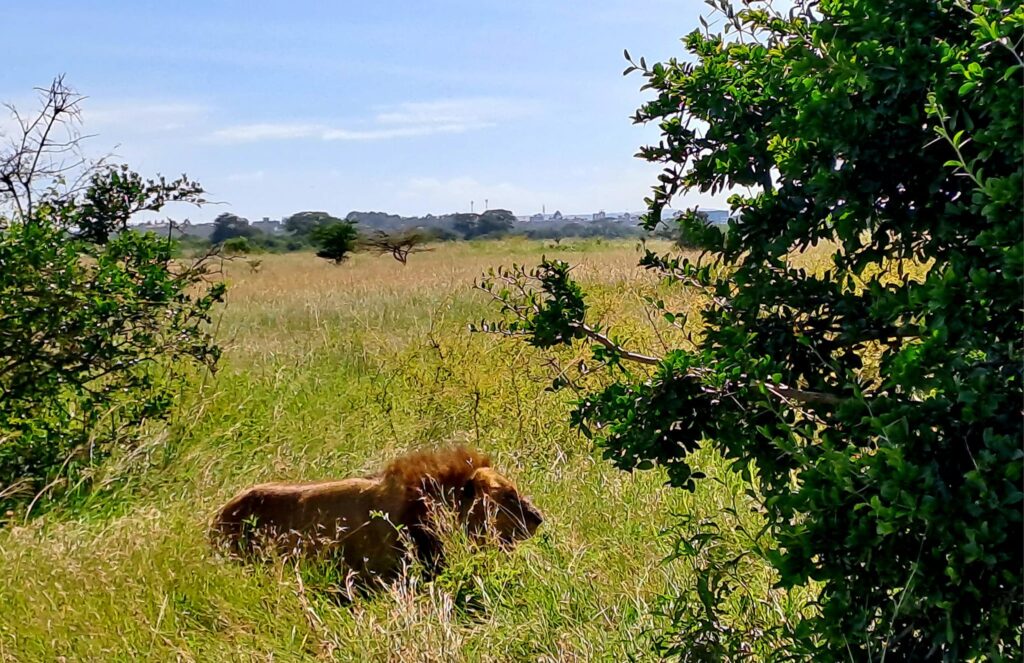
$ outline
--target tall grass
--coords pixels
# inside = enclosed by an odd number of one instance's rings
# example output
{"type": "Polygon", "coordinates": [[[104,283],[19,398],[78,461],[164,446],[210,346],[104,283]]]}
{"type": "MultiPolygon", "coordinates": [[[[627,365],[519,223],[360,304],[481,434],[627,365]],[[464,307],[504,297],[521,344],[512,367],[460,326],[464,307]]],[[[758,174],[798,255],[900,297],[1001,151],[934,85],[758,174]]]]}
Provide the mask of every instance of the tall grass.
{"type": "MultiPolygon", "coordinates": [[[[643,297],[680,297],[637,269],[635,242],[583,242],[557,247],[522,240],[444,245],[412,257],[408,265],[362,255],[337,268],[307,254],[264,256],[257,271],[242,259],[225,264],[230,290],[217,330],[227,352],[216,376],[195,375],[170,426],[154,428],[136,454],[112,461],[97,478],[99,489],[82,503],[0,531],[0,661],[119,660],[584,661],[650,657],[646,636],[658,595],[678,593],[693,574],[685,560],[662,565],[673,541],[659,535],[681,513],[714,518],[743,492],[710,453],[701,468],[717,481],[704,481],[694,494],[665,488],[659,471],[629,474],[611,468],[566,424],[570,395],[544,391],[550,377],[532,349],[513,340],[467,333],[467,325],[495,313],[472,283],[488,266],[536,262],[545,251],[575,263],[597,313],[614,322],[637,349],[653,351],[682,339],[678,331],[643,316],[643,297]],[[409,449],[451,441],[464,441],[491,454],[498,469],[511,476],[547,516],[539,534],[512,552],[473,552],[455,542],[449,570],[429,586],[410,576],[387,592],[346,604],[336,600],[339,580],[331,569],[276,564],[245,567],[220,558],[207,543],[206,526],[213,511],[241,487],[267,480],[311,480],[362,473],[409,449]]],[[[768,573],[750,580],[768,592],[768,573]]]]}

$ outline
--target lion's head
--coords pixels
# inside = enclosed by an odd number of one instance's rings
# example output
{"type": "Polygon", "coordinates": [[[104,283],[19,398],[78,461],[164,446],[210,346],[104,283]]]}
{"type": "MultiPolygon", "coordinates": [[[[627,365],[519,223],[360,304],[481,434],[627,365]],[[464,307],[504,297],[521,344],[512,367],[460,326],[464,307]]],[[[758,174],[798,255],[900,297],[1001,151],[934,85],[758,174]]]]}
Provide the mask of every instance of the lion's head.
{"type": "Polygon", "coordinates": [[[493,469],[487,456],[461,447],[415,453],[399,458],[386,468],[382,476],[405,486],[411,505],[408,523],[422,557],[432,558],[440,556],[441,543],[438,537],[438,510],[451,510],[474,541],[483,542],[492,538],[507,546],[530,537],[544,520],[541,513],[528,499],[520,495],[512,481],[493,469]]]}
{"type": "Polygon", "coordinates": [[[482,467],[475,470],[464,485],[462,499],[464,524],[473,538],[479,540],[494,536],[502,543],[508,545],[532,536],[543,521],[541,513],[527,498],[521,495],[510,480],[489,467],[482,467]]]}

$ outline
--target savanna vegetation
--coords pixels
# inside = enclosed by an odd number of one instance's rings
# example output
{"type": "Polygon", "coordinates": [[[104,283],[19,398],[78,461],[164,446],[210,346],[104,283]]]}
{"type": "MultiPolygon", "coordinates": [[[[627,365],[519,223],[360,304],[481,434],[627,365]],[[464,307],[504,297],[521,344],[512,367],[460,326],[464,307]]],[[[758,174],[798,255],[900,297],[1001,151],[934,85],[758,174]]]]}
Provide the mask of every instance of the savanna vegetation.
{"type": "MultiPolygon", "coordinates": [[[[467,333],[467,326],[490,313],[489,300],[471,286],[475,278],[498,260],[534,262],[554,247],[522,239],[444,244],[401,267],[391,257],[356,254],[339,269],[308,254],[268,255],[257,273],[241,260],[225,261],[226,303],[214,323],[224,351],[216,374],[194,373],[169,424],[152,424],[135,448],[116,454],[95,472],[92,491],[29,519],[8,516],[0,535],[0,659],[13,661],[66,660],[310,660],[330,652],[337,661],[623,660],[629,652],[650,658],[649,629],[658,626],[659,596],[679,594],[693,581],[690,560],[659,564],[673,549],[673,538],[659,535],[682,513],[705,519],[737,507],[743,520],[756,525],[742,505],[742,485],[712,454],[704,470],[719,481],[694,494],[667,488],[663,471],[627,474],[607,464],[566,421],[568,396],[546,391],[550,376],[539,353],[508,339],[467,333]],[[329,568],[283,564],[247,568],[220,557],[208,543],[206,529],[213,512],[239,489],[264,480],[308,480],[358,475],[407,450],[454,440],[480,448],[532,498],[547,518],[538,535],[508,555],[495,551],[471,554],[454,540],[448,570],[431,585],[401,583],[392,591],[344,607],[336,599],[341,578],[329,568]]],[[[688,304],[637,267],[637,244],[589,241],[558,246],[591,293],[593,306],[647,349],[659,349],[658,335],[674,333],[664,321],[649,322],[641,313],[644,297],[665,297],[682,308],[688,304]]],[[[770,602],[768,569],[755,567],[747,580],[770,602]]]]}
{"type": "Polygon", "coordinates": [[[0,416],[0,658],[12,660],[234,659],[441,660],[1017,660],[1022,653],[1022,293],[1024,289],[1022,8],[1011,2],[835,0],[801,3],[783,14],[764,4],[715,1],[723,31],[705,25],[686,37],[687,60],[629,62],[653,94],[634,120],[658,123],[663,139],[639,154],[665,168],[648,202],[647,236],[662,228],[662,213],[681,191],[738,188],[728,232],[712,229],[696,211],[679,218],[672,243],[590,240],[551,244],[504,236],[511,216],[499,209],[451,220],[466,242],[443,244],[405,264],[423,238],[379,237],[361,254],[353,221],[309,213],[290,224],[331,266],[307,253],[241,261],[256,239],[242,219],[221,215],[215,252],[175,259],[173,241],[126,231],[129,217],[174,203],[202,203],[202,188],[187,178],[146,180],[126,167],[76,161],[77,136],[53,137],[74,124],[76,99],[59,81],[45,94],[41,120],[22,122],[24,138],[0,162],[1,387],[0,416]],[[310,561],[236,565],[208,544],[209,516],[237,489],[265,479],[304,480],[357,475],[402,452],[443,441],[464,441],[489,453],[547,516],[541,532],[511,553],[472,549],[458,532],[449,535],[449,566],[428,584],[413,570],[387,591],[347,604],[341,568],[310,561]]]}

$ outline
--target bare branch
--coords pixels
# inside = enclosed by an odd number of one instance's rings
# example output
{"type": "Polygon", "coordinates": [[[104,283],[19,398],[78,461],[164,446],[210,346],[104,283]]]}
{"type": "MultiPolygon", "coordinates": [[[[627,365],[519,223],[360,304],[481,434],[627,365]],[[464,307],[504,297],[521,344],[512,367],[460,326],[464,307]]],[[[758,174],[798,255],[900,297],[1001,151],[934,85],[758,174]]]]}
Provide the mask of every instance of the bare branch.
{"type": "Polygon", "coordinates": [[[836,406],[844,402],[846,399],[837,395],[825,392],[819,392],[797,389],[780,384],[762,383],[770,394],[786,402],[796,402],[805,405],[819,405],[836,406]]]}
{"type": "Polygon", "coordinates": [[[657,365],[661,363],[663,359],[657,357],[645,355],[627,350],[618,345],[607,336],[598,332],[586,324],[575,324],[573,326],[586,334],[590,339],[611,350],[623,358],[633,362],[648,365],[657,365]]]}
{"type": "MultiPolygon", "coordinates": [[[[533,317],[542,313],[541,302],[528,283],[537,276],[516,265],[510,270],[500,270],[496,273],[491,273],[488,280],[478,284],[476,288],[486,293],[492,300],[500,305],[502,311],[515,319],[516,325],[483,325],[481,331],[507,336],[529,336],[533,317]]],[[[836,406],[845,401],[844,397],[829,393],[801,389],[782,384],[754,381],[747,386],[763,387],[768,394],[790,405],[797,404],[807,406],[836,406]]],[[[607,335],[582,321],[570,321],[569,326],[613,353],[616,357],[635,363],[647,366],[656,366],[664,362],[664,358],[628,350],[607,335]]],[[[699,380],[706,377],[707,371],[692,367],[687,372],[688,377],[699,380]]]]}
{"type": "Polygon", "coordinates": [[[10,206],[18,219],[32,219],[36,196],[62,184],[63,174],[77,170],[89,170],[86,160],[78,155],[78,148],[82,137],[76,128],[80,118],[79,106],[84,97],[78,95],[64,83],[63,77],[57,77],[48,88],[36,88],[42,98],[42,109],[30,118],[23,117],[12,105],[6,105],[18,128],[19,136],[12,136],[6,151],[0,154],[0,211],[6,205],[10,206]],[[60,128],[66,130],[66,138],[57,135],[60,128]]]}
{"type": "MultiPolygon", "coordinates": [[[[788,402],[795,402],[806,405],[825,405],[834,406],[842,403],[845,399],[835,394],[797,389],[782,384],[760,383],[764,385],[767,391],[774,396],[788,402]]],[[[663,362],[661,358],[642,354],[626,350],[604,335],[584,324],[575,326],[582,331],[591,339],[614,352],[619,356],[630,361],[646,365],[657,365],[663,362]]],[[[700,372],[691,369],[689,376],[695,378],[700,378],[700,372]]]]}

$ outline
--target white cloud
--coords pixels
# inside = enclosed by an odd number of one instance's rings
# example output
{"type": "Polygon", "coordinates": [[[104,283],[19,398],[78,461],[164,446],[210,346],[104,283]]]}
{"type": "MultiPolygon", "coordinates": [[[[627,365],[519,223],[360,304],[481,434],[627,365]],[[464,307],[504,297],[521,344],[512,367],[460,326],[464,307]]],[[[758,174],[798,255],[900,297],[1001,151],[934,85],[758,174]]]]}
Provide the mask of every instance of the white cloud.
{"type": "Polygon", "coordinates": [[[368,141],[427,135],[441,133],[457,133],[480,127],[478,125],[452,124],[402,126],[389,128],[352,130],[332,127],[328,125],[316,124],[279,123],[260,123],[230,127],[213,132],[208,138],[209,142],[222,143],[248,143],[275,140],[306,139],[310,138],[326,141],[368,141]]]}
{"type": "Polygon", "coordinates": [[[424,125],[469,124],[483,124],[490,125],[498,121],[513,119],[531,114],[537,110],[535,104],[521,100],[485,97],[420,102],[406,102],[381,111],[375,117],[376,121],[385,124],[424,125]]]}
{"type": "Polygon", "coordinates": [[[257,123],[255,124],[240,125],[214,131],[209,137],[209,141],[223,143],[234,143],[257,142],[267,140],[276,140],[314,137],[327,129],[321,125],[292,123],[257,123]]]}
{"type": "Polygon", "coordinates": [[[526,115],[533,111],[533,105],[519,101],[490,98],[471,98],[424,102],[409,102],[382,108],[368,120],[357,123],[355,127],[345,127],[316,122],[256,123],[232,126],[217,130],[207,136],[207,141],[217,143],[245,143],[272,140],[315,139],[325,141],[371,141],[432,135],[461,133],[493,127],[502,122],[526,115]]]}
{"type": "Polygon", "coordinates": [[[461,133],[493,126],[493,123],[449,123],[445,124],[433,124],[415,125],[385,129],[357,130],[333,129],[325,131],[322,135],[322,139],[327,141],[338,140],[348,141],[373,140],[380,140],[448,133],[461,133]]]}

